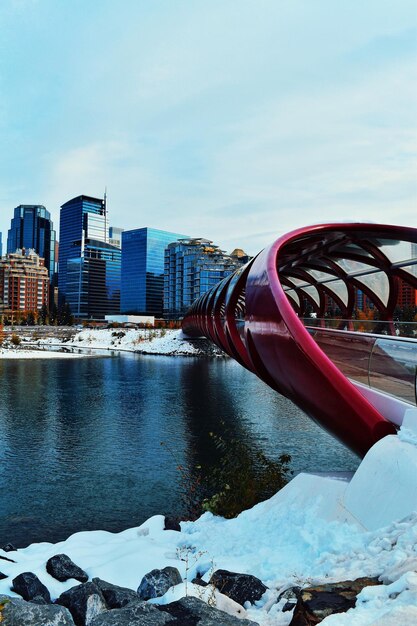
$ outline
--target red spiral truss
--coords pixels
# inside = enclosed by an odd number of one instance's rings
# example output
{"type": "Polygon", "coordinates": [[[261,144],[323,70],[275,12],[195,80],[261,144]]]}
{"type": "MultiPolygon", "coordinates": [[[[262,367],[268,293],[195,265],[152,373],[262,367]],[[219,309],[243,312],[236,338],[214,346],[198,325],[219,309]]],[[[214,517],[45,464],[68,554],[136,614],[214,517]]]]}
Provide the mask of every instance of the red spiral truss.
{"type": "Polygon", "coordinates": [[[415,297],[417,286],[417,230],[399,226],[352,223],[319,225],[299,229],[281,237],[241,268],[200,297],[189,310],[182,323],[183,332],[190,336],[205,336],[276,391],[290,399],[314,420],[362,457],[380,437],[396,432],[396,428],[371,402],[322,348],[302,319],[309,315],[312,321],[324,319],[329,302],[336,306],[345,325],[357,315],[358,297],[364,298],[383,325],[383,333],[394,333],[393,318],[398,304],[407,287],[415,297]]]}

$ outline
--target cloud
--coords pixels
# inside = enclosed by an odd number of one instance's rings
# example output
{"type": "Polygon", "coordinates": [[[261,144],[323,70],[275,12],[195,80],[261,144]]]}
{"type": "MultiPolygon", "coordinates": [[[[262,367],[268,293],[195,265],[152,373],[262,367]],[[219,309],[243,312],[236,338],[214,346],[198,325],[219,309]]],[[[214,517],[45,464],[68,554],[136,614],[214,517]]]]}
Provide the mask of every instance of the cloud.
{"type": "Polygon", "coordinates": [[[51,209],[57,225],[59,205],[81,192],[100,196],[108,186],[110,222],[128,228],[151,226],[211,238],[227,249],[242,245],[254,254],[274,234],[316,221],[352,218],[415,223],[416,106],[415,29],[416,21],[414,3],[402,0],[394,8],[388,0],[336,3],[332,0],[307,1],[243,0],[238,3],[227,0],[140,3],[128,0],[122,3],[74,0],[70,5],[43,0],[6,24],[0,75],[2,81],[1,124],[0,229],[12,207],[34,198],[51,209]]]}

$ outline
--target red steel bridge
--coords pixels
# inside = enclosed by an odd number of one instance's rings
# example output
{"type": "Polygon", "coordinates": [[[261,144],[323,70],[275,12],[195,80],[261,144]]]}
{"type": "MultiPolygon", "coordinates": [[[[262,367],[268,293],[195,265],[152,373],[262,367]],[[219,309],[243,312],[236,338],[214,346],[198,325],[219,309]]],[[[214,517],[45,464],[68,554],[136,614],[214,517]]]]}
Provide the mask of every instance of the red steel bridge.
{"type": "MultiPolygon", "coordinates": [[[[417,325],[413,319],[401,322],[396,319],[405,313],[403,303],[416,304],[417,274],[417,229],[388,225],[352,223],[320,225],[299,229],[281,237],[239,270],[222,281],[193,304],[182,322],[183,332],[189,336],[205,336],[279,393],[289,398],[315,421],[361,456],[381,437],[396,432],[406,410],[416,406],[417,325]],[[367,310],[368,314],[358,313],[358,309],[367,310]]],[[[407,306],[409,316],[413,307],[407,306]]]]}

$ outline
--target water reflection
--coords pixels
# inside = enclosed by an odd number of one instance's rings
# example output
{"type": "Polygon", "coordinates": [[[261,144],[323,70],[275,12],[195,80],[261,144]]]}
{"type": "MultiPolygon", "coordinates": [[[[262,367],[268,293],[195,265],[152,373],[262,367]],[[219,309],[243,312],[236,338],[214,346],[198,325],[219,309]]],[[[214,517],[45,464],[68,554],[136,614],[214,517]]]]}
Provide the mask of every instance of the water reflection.
{"type": "Polygon", "coordinates": [[[294,470],[353,470],[357,464],[357,458],[318,428],[291,403],[278,395],[234,361],[124,355],[113,358],[61,360],[7,361],[0,362],[0,485],[3,495],[0,505],[0,533],[4,540],[22,546],[34,541],[57,541],[76,531],[99,528],[115,531],[137,524],[155,513],[181,514],[179,475],[175,465],[179,463],[193,465],[208,463],[209,432],[222,432],[222,421],[238,437],[275,459],[284,451],[292,455],[294,470]],[[167,443],[170,451],[160,445],[162,441],[167,443]]]}

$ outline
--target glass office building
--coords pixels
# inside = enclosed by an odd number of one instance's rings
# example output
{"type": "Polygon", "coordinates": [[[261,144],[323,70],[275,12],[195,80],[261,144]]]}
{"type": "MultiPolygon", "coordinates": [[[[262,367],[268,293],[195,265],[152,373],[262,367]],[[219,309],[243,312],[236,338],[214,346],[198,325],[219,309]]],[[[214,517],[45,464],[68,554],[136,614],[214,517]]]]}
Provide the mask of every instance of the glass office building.
{"type": "Polygon", "coordinates": [[[168,245],[165,252],[164,293],[164,318],[175,319],[183,317],[194,301],[244,264],[250,259],[242,250],[236,249],[229,256],[210,240],[199,238],[192,239],[181,239],[168,245]]]}
{"type": "Polygon", "coordinates": [[[121,248],[122,242],[122,233],[124,229],[116,227],[110,226],[109,229],[109,243],[117,247],[121,248]]]}
{"type": "Polygon", "coordinates": [[[83,256],[68,259],[67,266],[66,302],[68,302],[75,317],[79,319],[104,319],[106,315],[118,313],[120,309],[120,288],[121,254],[120,249],[115,247],[108,243],[87,238],[83,256]]]}
{"type": "Polygon", "coordinates": [[[61,301],[68,302],[76,319],[103,319],[108,314],[120,313],[120,289],[121,249],[109,243],[106,204],[105,200],[82,195],[62,204],[60,218],[59,279],[58,283],[61,301]]]}
{"type": "Polygon", "coordinates": [[[150,228],[143,228],[122,232],[122,267],[121,290],[121,313],[148,314],[159,318],[163,316],[164,266],[164,260],[165,248],[172,242],[184,237],[184,235],[150,228]]]}
{"type": "Polygon", "coordinates": [[[49,211],[42,205],[20,205],[14,209],[14,216],[11,221],[11,226],[8,232],[7,245],[7,253],[11,254],[20,249],[32,249],[42,258],[48,271],[51,284],[54,284],[56,271],[55,262],[55,253],[56,235],[49,211]]]}

